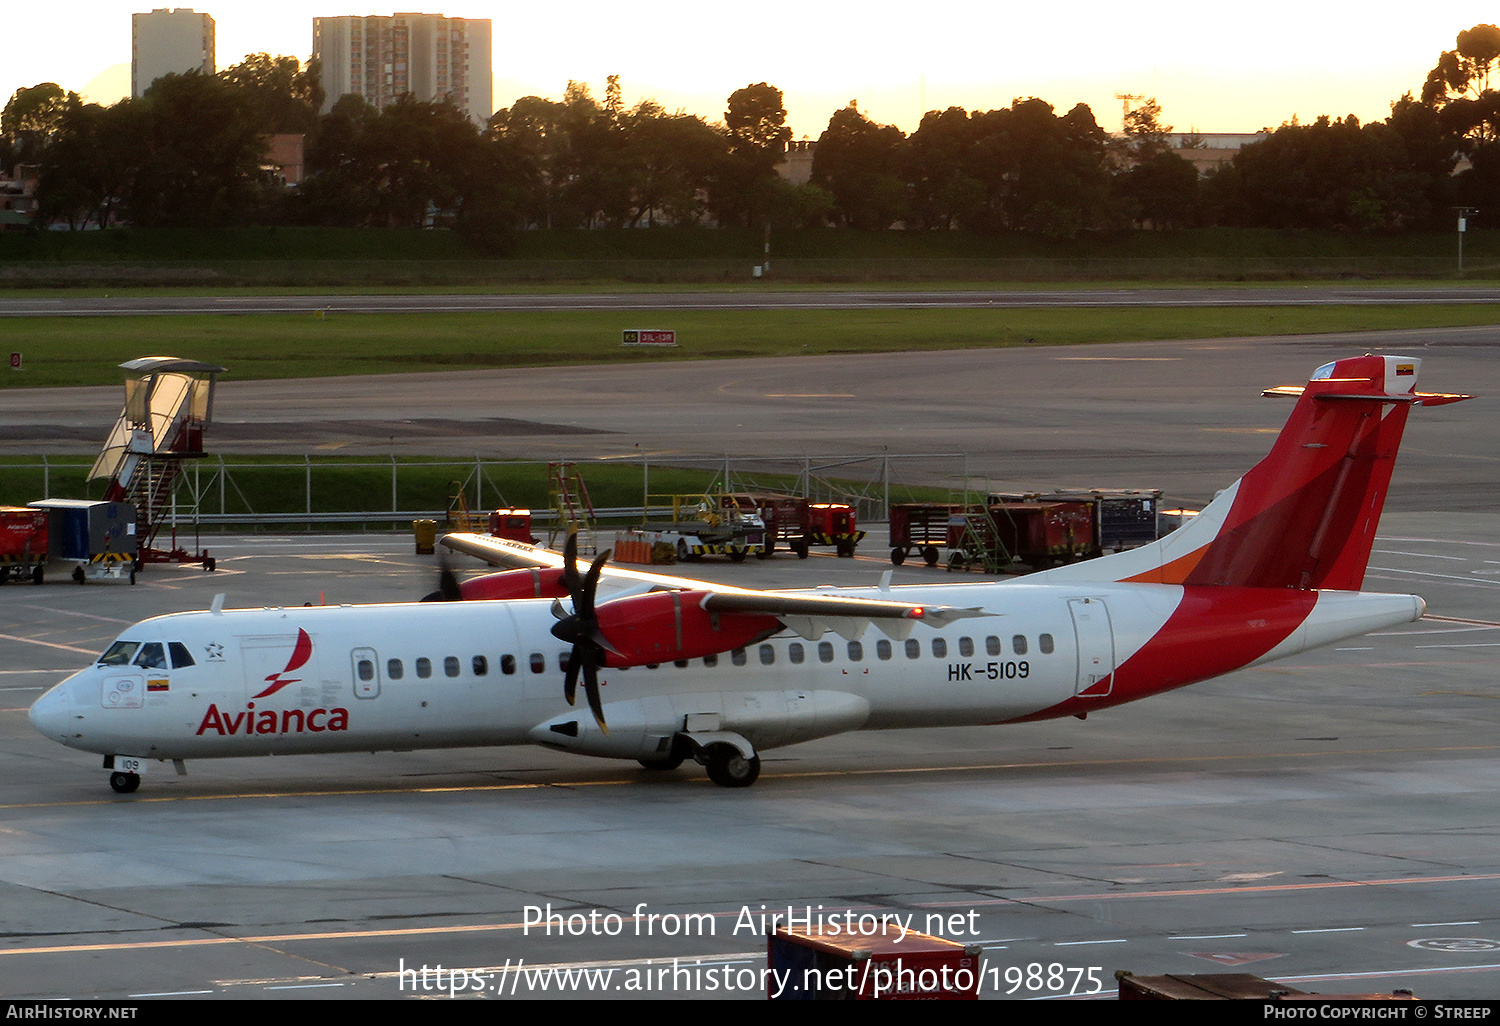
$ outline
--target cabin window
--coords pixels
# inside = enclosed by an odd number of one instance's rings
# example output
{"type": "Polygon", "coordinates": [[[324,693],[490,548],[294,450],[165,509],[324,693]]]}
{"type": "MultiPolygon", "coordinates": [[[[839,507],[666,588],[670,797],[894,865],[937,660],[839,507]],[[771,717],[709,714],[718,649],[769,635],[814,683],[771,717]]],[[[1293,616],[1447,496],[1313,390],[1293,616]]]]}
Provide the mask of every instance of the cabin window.
{"type": "Polygon", "coordinates": [[[560,652],[558,655],[558,666],[561,671],[566,674],[570,666],[570,652],[560,652]]]}
{"type": "Polygon", "coordinates": [[[374,679],[375,673],[374,664],[372,660],[368,659],[359,659],[357,662],[357,671],[360,682],[368,682],[374,679]]]}
{"type": "Polygon", "coordinates": [[[968,637],[961,637],[959,640],[959,652],[961,657],[971,657],[974,653],[974,647],[972,639],[968,637]]]}
{"type": "Polygon", "coordinates": [[[745,666],[747,662],[747,656],[745,648],[737,648],[731,651],[731,661],[733,665],[738,667],[745,666]]]}
{"type": "Polygon", "coordinates": [[[703,662],[706,667],[716,667],[718,663],[718,654],[711,654],[704,657],[703,662]]]}
{"type": "Polygon", "coordinates": [[[167,669],[166,655],[163,643],[144,643],[133,662],[135,666],[148,669],[167,669]]]}
{"type": "Polygon", "coordinates": [[[425,657],[420,657],[415,662],[415,671],[418,678],[423,679],[429,679],[432,675],[432,665],[431,660],[425,657]]]}
{"type": "Polygon", "coordinates": [[[1039,636],[1039,648],[1042,654],[1052,654],[1054,651],[1054,639],[1052,635],[1044,633],[1039,636]]]}
{"type": "Polygon", "coordinates": [[[986,639],[986,650],[988,655],[993,656],[998,656],[1002,654],[1002,647],[1000,639],[996,636],[988,636],[986,639]]]}
{"type": "Polygon", "coordinates": [[[921,653],[921,647],[918,640],[911,638],[907,638],[904,643],[904,650],[908,659],[916,659],[920,657],[921,653]]]}
{"type": "Polygon", "coordinates": [[[513,675],[516,671],[516,659],[514,655],[509,654],[505,654],[501,656],[500,665],[502,674],[507,675],[513,675]]]}
{"type": "Polygon", "coordinates": [[[876,650],[877,656],[881,661],[888,660],[892,657],[892,647],[890,641],[886,639],[879,639],[876,644],[876,650]]]}
{"type": "Polygon", "coordinates": [[[851,661],[857,662],[862,661],[863,655],[863,651],[862,644],[858,641],[849,641],[847,647],[848,656],[851,661]]]}
{"type": "Polygon", "coordinates": [[[180,642],[170,642],[169,649],[174,669],[194,666],[195,662],[186,645],[180,642]]]}
{"type": "Polygon", "coordinates": [[[404,671],[401,660],[392,658],[388,660],[387,669],[387,676],[391,681],[403,679],[404,671]]]}
{"type": "Polygon", "coordinates": [[[1026,655],[1028,648],[1026,636],[1021,635],[1015,635],[1012,640],[1013,651],[1017,655],[1026,655]]]}
{"type": "Polygon", "coordinates": [[[794,664],[800,664],[804,662],[805,652],[803,645],[799,643],[791,643],[788,647],[788,657],[790,662],[794,664]]]}
{"type": "Polygon", "coordinates": [[[485,676],[488,672],[488,662],[486,657],[482,655],[477,655],[472,658],[472,671],[475,676],[485,676]]]}
{"type": "Polygon", "coordinates": [[[140,643],[129,641],[115,641],[98,660],[100,665],[113,666],[120,666],[127,665],[140,643]]]}
{"type": "Polygon", "coordinates": [[[532,653],[529,658],[529,666],[533,674],[541,674],[545,672],[546,667],[545,656],[540,653],[532,653]]]}
{"type": "Polygon", "coordinates": [[[775,658],[775,653],[773,647],[769,644],[761,644],[758,649],[759,658],[762,665],[773,665],[775,658]]]}
{"type": "Polygon", "coordinates": [[[461,667],[459,657],[450,656],[444,658],[444,675],[451,678],[459,676],[461,667]]]}
{"type": "Polygon", "coordinates": [[[818,649],[818,654],[821,663],[832,663],[834,656],[834,652],[833,645],[829,642],[819,642],[818,649]]]}

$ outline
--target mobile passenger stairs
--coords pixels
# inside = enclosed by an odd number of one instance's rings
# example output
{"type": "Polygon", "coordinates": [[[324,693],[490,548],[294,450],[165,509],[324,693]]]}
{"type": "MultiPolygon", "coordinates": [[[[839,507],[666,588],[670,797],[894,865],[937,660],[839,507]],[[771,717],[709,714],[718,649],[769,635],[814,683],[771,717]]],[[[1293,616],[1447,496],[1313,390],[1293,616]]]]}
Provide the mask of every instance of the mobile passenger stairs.
{"type": "MultiPolygon", "coordinates": [[[[175,493],[186,462],[204,457],[203,434],[212,417],[213,396],[218,375],[227,370],[217,365],[173,357],[157,356],[134,359],[119,365],[127,372],[124,407],[87,479],[108,479],[105,500],[134,504],[137,518],[138,562],[196,563],[211,571],[216,563],[204,549],[193,555],[177,545],[175,493]],[[170,541],[164,549],[156,547],[156,538],[170,519],[170,541]]],[[[195,529],[198,505],[196,497],[189,510],[195,529]]]]}

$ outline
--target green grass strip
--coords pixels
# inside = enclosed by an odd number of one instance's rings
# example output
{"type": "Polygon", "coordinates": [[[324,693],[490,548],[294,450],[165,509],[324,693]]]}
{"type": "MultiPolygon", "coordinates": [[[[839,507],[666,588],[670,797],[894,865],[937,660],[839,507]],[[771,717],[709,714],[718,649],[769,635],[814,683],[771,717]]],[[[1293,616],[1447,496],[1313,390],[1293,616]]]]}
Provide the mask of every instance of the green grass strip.
{"type": "Polygon", "coordinates": [[[222,364],[238,380],[584,364],[675,361],[690,359],[985,348],[1035,344],[1061,345],[1488,325],[1500,321],[1500,310],[1488,305],[1300,307],[1023,309],[666,311],[643,313],[602,311],[376,314],[284,314],[0,319],[0,348],[23,353],[24,370],[3,372],[4,388],[116,384],[122,379],[117,364],[144,355],[174,355],[222,364]],[[620,347],[622,328],[670,328],[678,331],[679,350],[628,350],[620,347]]]}

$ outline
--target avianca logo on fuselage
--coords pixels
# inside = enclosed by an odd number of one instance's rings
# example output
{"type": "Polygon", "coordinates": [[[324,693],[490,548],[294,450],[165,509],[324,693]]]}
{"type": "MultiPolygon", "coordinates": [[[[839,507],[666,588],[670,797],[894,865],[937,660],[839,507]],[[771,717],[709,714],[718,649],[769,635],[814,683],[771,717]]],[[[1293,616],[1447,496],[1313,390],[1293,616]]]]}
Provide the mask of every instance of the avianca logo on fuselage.
{"type": "Polygon", "coordinates": [[[195,734],[201,735],[211,731],[223,736],[242,734],[298,734],[306,732],[348,731],[349,710],[343,708],[303,710],[297,709],[256,711],[252,701],[244,710],[234,714],[220,710],[212,702],[195,734]]]}
{"type": "Polygon", "coordinates": [[[253,696],[252,700],[270,696],[290,684],[299,682],[300,678],[283,679],[283,675],[299,669],[306,664],[312,653],[313,646],[310,636],[300,627],[294,649],[284,670],[266,676],[265,680],[271,685],[264,690],[253,696]]]}

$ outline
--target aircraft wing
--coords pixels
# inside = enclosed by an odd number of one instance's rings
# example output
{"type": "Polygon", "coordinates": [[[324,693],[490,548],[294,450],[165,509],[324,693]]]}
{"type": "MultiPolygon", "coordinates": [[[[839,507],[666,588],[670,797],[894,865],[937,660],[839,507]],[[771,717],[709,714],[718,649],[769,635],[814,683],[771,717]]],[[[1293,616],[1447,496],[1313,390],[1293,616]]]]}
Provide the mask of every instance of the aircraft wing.
{"type": "MultiPolygon", "coordinates": [[[[694,579],[625,569],[606,564],[601,571],[600,584],[620,596],[652,592],[693,592],[703,596],[699,607],[709,613],[762,614],[777,617],[791,630],[806,637],[817,638],[827,629],[853,640],[873,621],[887,635],[904,638],[916,621],[939,627],[963,618],[992,615],[976,608],[920,605],[904,602],[843,596],[836,593],[752,590],[694,579]]],[[[457,533],[444,536],[440,544],[496,565],[513,569],[561,568],[565,562],[563,554],[545,548],[479,534],[457,533]]],[[[601,604],[612,599],[601,594],[601,604]]]]}

